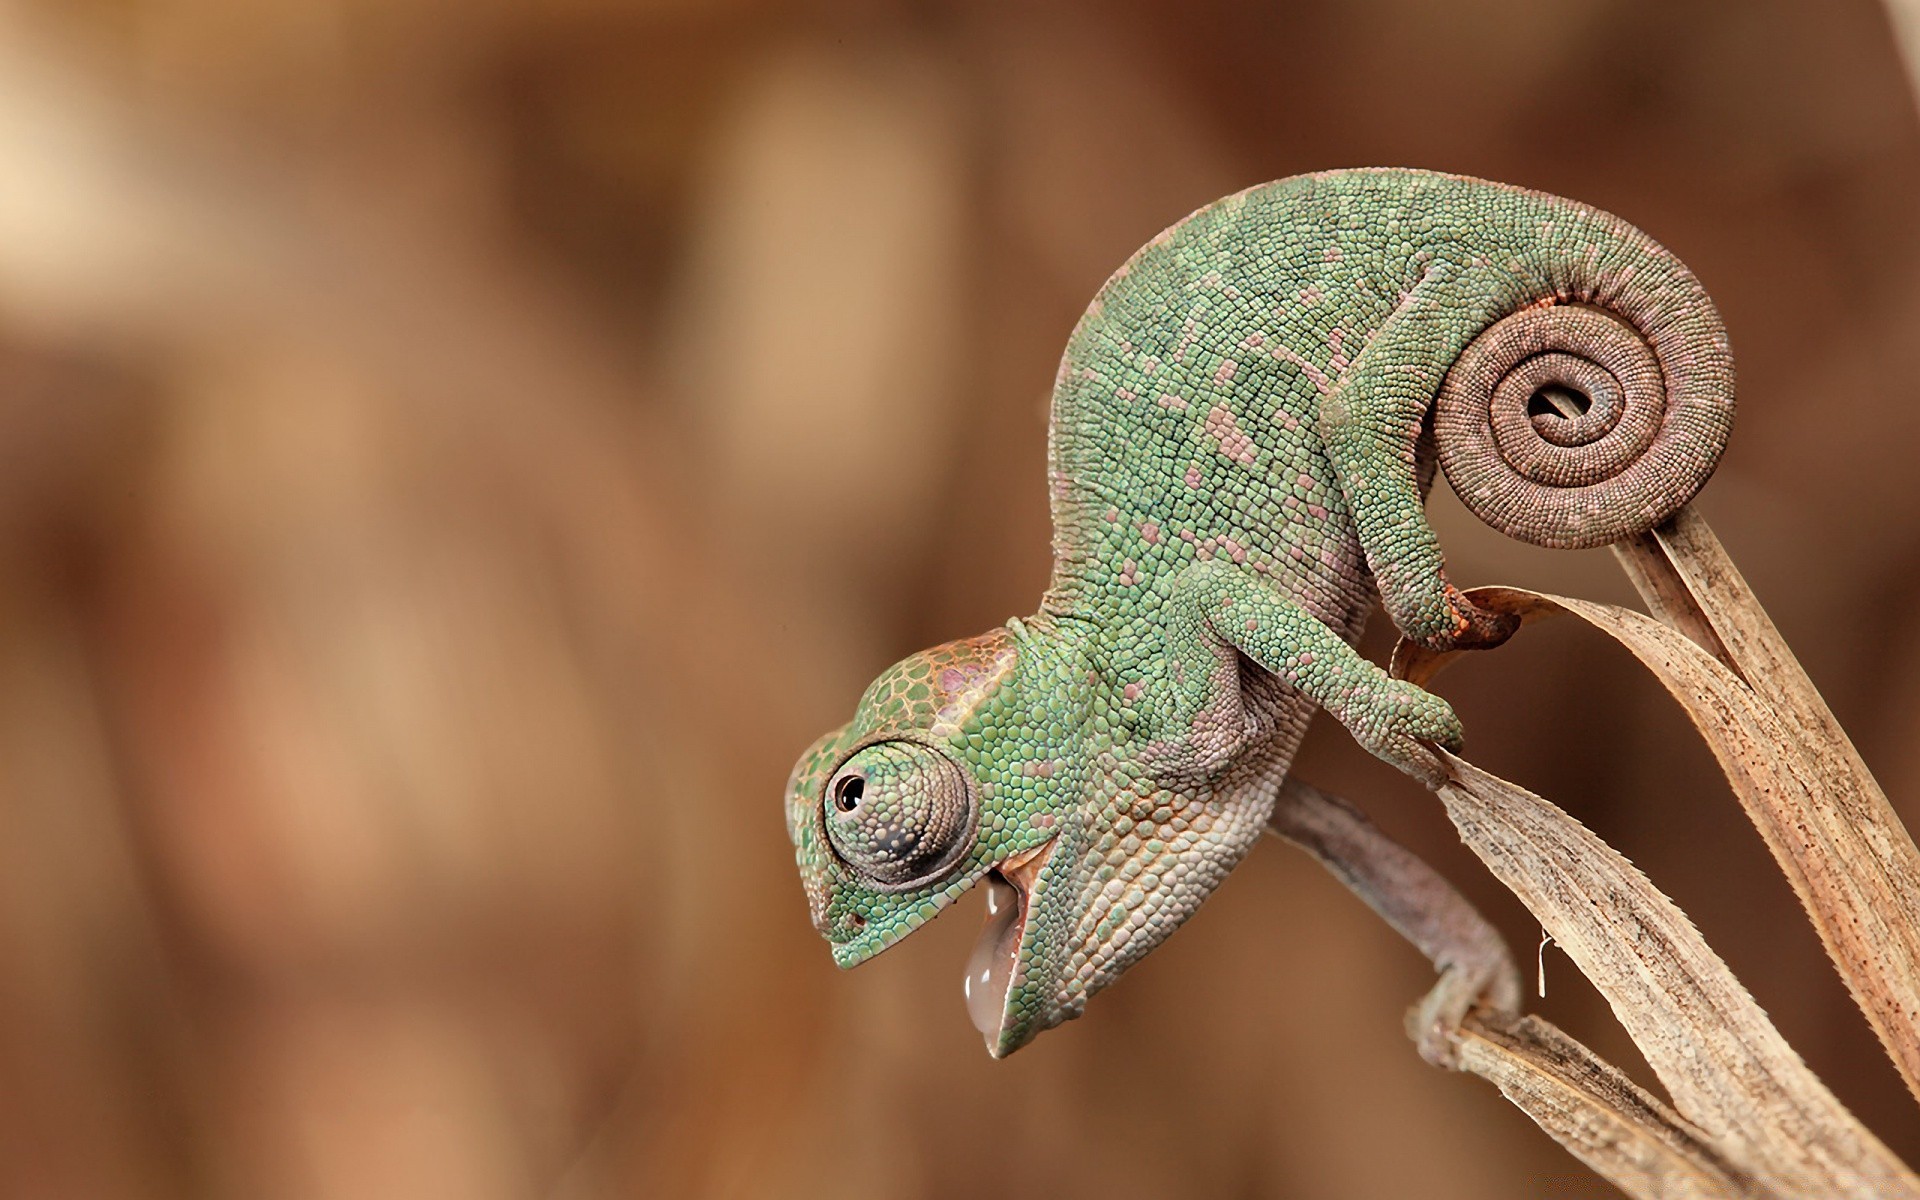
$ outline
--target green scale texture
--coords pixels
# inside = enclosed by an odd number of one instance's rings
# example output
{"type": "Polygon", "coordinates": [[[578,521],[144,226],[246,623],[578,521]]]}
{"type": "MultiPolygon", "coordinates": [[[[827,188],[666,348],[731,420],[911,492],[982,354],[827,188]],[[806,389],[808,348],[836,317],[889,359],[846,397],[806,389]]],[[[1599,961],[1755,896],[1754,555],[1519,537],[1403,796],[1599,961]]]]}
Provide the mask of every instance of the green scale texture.
{"type": "Polygon", "coordinates": [[[1001,1056],[1067,1018],[1187,918],[1256,841],[1313,709],[1324,707],[1380,758],[1425,779],[1436,769],[1421,742],[1457,746],[1461,731],[1448,705],[1359,657],[1350,646],[1376,602],[1408,636],[1435,647],[1496,645],[1511,629],[1469,605],[1447,581],[1423,504],[1436,453],[1468,506],[1510,534],[1547,545],[1595,545],[1651,527],[1689,499],[1712,471],[1732,423],[1733,375],[1724,328],[1698,281],[1662,247],[1616,217],[1555,197],[1466,178],[1396,169],[1302,176],[1250,189],[1202,209],[1149,242],[1105,284],[1072,334],[1056,380],[1050,440],[1056,571],[1036,616],[907,658],[870,686],[850,723],[809,749],[791,778],[785,812],[815,922],[845,967],[882,951],[999,867],[1021,885],[1023,912],[1008,950],[1018,956],[987,1048],[1001,1056]],[[1539,406],[1549,386],[1584,396],[1587,412],[1562,415],[1539,406]],[[834,803],[848,778],[861,781],[852,813],[834,803]]]}

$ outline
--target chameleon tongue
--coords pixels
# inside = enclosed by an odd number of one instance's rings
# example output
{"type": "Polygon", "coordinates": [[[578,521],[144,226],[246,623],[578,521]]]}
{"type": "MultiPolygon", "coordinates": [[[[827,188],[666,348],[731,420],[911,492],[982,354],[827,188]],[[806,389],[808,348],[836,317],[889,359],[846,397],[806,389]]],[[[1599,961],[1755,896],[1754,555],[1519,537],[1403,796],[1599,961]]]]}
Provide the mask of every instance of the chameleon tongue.
{"type": "Polygon", "coordinates": [[[997,1041],[1003,1023],[1009,987],[1015,970],[1029,900],[1042,866],[1048,860],[1055,842],[1051,841],[1010,857],[987,876],[987,920],[969,962],[964,987],[969,1014],[975,1027],[988,1039],[990,1050],[997,1041]]]}
{"type": "Polygon", "coordinates": [[[1016,888],[995,871],[987,876],[987,920],[968,964],[964,988],[969,1015],[975,1028],[990,1039],[998,1033],[1004,1016],[1004,1006],[1016,956],[1023,899],[1016,888]]]}

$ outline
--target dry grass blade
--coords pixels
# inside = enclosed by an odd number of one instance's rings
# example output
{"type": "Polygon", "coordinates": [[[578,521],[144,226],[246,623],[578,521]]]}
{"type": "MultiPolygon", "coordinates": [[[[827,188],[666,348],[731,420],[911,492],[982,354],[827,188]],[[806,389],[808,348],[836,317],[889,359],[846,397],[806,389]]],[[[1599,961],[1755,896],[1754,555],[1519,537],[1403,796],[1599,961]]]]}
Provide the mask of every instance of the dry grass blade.
{"type": "Polygon", "coordinates": [[[1920,1099],[1920,854],[1871,773],[1704,520],[1687,507],[1656,531],[1616,546],[1617,555],[1654,613],[1713,653],[1739,678],[1713,681],[1726,702],[1743,701],[1740,726],[1756,724],[1744,709],[1760,709],[1773,721],[1757,746],[1723,722],[1704,722],[1685,692],[1699,684],[1689,673],[1660,675],[1707,735],[1743,804],[1805,906],[1829,954],[1911,1091],[1920,1099]]]}
{"type": "MultiPolygon", "coordinates": [[[[1607,998],[1681,1110],[1729,1160],[1783,1194],[1920,1194],[1920,1184],[1809,1072],[1683,915],[1610,847],[1542,799],[1452,757],[1453,781],[1439,791],[1461,835],[1542,922],[1607,998]]],[[[1890,887],[1884,874],[1848,870],[1863,829],[1844,825],[1849,806],[1819,803],[1825,790],[1854,780],[1843,769],[1852,750],[1808,685],[1794,689],[1796,665],[1750,596],[1701,525],[1671,537],[1682,546],[1673,558],[1692,564],[1693,576],[1642,548],[1628,556],[1648,600],[1671,624],[1614,607],[1501,587],[1475,590],[1475,603],[1533,621],[1570,611],[1626,645],[1688,711],[1835,953],[1874,959],[1874,940],[1900,910],[1864,910],[1874,887],[1890,887]],[[1742,679],[1731,664],[1740,664],[1798,695],[1773,698],[1742,679]]],[[[1395,673],[1424,684],[1454,655],[1433,655],[1403,642],[1394,655],[1395,673]]]]}
{"type": "Polygon", "coordinates": [[[1714,1150],[1704,1135],[1556,1026],[1529,1015],[1507,1024],[1472,1019],[1465,1026],[1459,1049],[1460,1067],[1487,1079],[1573,1155],[1631,1195],[1649,1200],[1699,1200],[1730,1197],[1762,1197],[1768,1194],[1714,1150]]]}
{"type": "Polygon", "coordinates": [[[1676,1107],[1715,1153],[1752,1178],[1760,1195],[1875,1198],[1920,1197],[1920,1183],[1811,1073],[1685,916],[1628,861],[1559,808],[1458,758],[1445,758],[1454,778],[1439,791],[1462,838],[1525,904],[1604,996],[1671,1094],[1676,1107]]]}
{"type": "Polygon", "coordinates": [[[1408,1015],[1408,1030],[1431,1059],[1483,1075],[1568,1150],[1631,1194],[1657,1200],[1768,1194],[1716,1152],[1700,1132],[1581,1045],[1540,1019],[1518,1015],[1522,998],[1518,972],[1496,930],[1433,868],[1385,835],[1358,808],[1291,777],[1284,782],[1269,823],[1270,831],[1314,857],[1428,958],[1440,974],[1434,989],[1408,1015]],[[1431,1030],[1455,1026],[1456,1036],[1437,1045],[1427,1039],[1431,1030]],[[1454,1007],[1478,1000],[1476,1012],[1454,1007]]]}

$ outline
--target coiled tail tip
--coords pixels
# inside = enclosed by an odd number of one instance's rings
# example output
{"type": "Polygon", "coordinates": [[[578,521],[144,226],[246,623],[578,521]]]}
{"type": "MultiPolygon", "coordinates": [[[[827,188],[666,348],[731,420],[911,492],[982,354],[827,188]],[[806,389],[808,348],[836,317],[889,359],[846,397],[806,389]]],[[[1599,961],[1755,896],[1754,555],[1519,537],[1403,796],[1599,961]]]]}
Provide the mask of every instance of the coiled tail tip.
{"type": "Polygon", "coordinates": [[[1605,545],[1651,529],[1690,500],[1712,475],[1731,432],[1734,376],[1725,331],[1705,292],[1674,262],[1688,286],[1663,295],[1633,294],[1604,307],[1578,301],[1529,306],[1495,321],[1474,338],[1450,369],[1435,403],[1434,427],[1441,465],[1457,495],[1484,522],[1520,540],[1557,549],[1605,545]]]}

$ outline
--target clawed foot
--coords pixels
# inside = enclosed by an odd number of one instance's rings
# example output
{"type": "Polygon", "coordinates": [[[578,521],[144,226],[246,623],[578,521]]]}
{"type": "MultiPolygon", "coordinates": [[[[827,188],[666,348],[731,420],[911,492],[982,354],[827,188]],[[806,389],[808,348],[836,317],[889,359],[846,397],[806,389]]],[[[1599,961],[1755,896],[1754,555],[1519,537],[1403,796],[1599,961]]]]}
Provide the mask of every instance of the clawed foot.
{"type": "Polygon", "coordinates": [[[1490,649],[1501,645],[1519,629],[1522,620],[1517,615],[1492,612],[1475,604],[1450,585],[1445,590],[1447,608],[1452,619],[1448,626],[1437,633],[1417,639],[1427,649],[1437,651],[1490,649]]]}
{"type": "Polygon", "coordinates": [[[1433,1065],[1451,1070],[1459,1070],[1459,1046],[1462,1023],[1474,1011],[1501,1018],[1514,1018],[1520,1014],[1520,981],[1511,959],[1503,951],[1496,957],[1480,963],[1454,963],[1447,966],[1426,996],[1407,1013],[1406,1029],[1423,1059],[1433,1065]]]}
{"type": "Polygon", "coordinates": [[[1457,716],[1447,701],[1405,680],[1387,680],[1375,711],[1378,723],[1369,728],[1354,728],[1355,735],[1371,753],[1436,789],[1448,778],[1445,768],[1427,746],[1431,742],[1454,752],[1461,748],[1464,732],[1457,716]]]}

